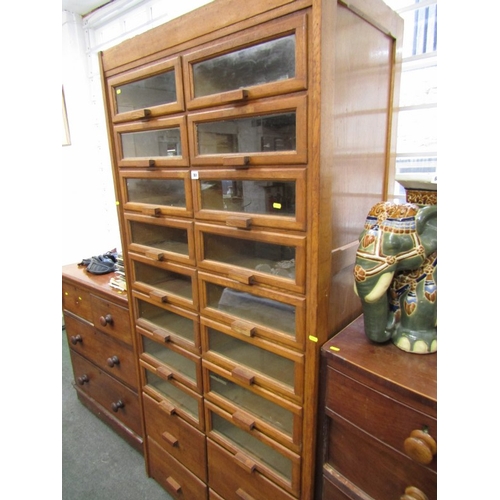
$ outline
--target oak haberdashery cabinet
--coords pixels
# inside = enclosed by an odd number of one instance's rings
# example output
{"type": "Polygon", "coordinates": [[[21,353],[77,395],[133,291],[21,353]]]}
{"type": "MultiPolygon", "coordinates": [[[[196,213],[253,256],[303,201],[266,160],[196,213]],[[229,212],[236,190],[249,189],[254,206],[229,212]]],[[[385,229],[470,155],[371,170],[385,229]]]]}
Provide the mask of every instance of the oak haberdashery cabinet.
{"type": "Polygon", "coordinates": [[[392,110],[397,99],[402,20],[380,0],[257,0],[253,1],[217,0],[102,52],[101,67],[118,209],[140,373],[146,469],[174,498],[206,499],[312,499],[314,490],[320,347],[361,313],[353,290],[352,267],[362,222],[371,205],[389,196],[387,188],[393,181],[396,118],[392,110]]]}

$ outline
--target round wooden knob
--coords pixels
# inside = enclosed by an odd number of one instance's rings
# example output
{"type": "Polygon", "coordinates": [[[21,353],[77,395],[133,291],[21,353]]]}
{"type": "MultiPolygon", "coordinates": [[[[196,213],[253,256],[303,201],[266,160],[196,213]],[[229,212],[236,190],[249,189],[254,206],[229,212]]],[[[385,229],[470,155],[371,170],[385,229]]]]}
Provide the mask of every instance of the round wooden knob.
{"type": "Polygon", "coordinates": [[[115,365],[119,365],[120,363],[120,362],[119,358],[115,355],[107,359],[107,363],[112,369],[115,365]]]}
{"type": "Polygon", "coordinates": [[[428,497],[419,489],[415,487],[411,486],[405,489],[405,494],[400,497],[400,500],[428,500],[428,497]]]}
{"type": "Polygon", "coordinates": [[[112,325],[113,323],[113,319],[110,313],[105,316],[101,316],[99,320],[101,325],[104,326],[108,325],[108,324],[112,325]]]}
{"type": "Polygon", "coordinates": [[[71,335],[70,340],[73,345],[75,345],[79,342],[81,343],[83,339],[82,339],[81,335],[75,335],[77,336],[72,336],[71,335]]]}
{"type": "Polygon", "coordinates": [[[85,374],[77,378],[77,381],[79,385],[83,385],[84,383],[88,383],[89,381],[89,379],[87,375],[85,374]]]}
{"type": "Polygon", "coordinates": [[[116,401],[118,402],[113,402],[111,405],[113,411],[116,412],[121,408],[124,408],[125,406],[125,404],[120,400],[116,401]]]}
{"type": "Polygon", "coordinates": [[[413,430],[408,438],[404,442],[404,448],[407,455],[415,461],[421,464],[426,465],[430,464],[437,452],[437,448],[436,441],[426,432],[422,430],[413,430]]]}

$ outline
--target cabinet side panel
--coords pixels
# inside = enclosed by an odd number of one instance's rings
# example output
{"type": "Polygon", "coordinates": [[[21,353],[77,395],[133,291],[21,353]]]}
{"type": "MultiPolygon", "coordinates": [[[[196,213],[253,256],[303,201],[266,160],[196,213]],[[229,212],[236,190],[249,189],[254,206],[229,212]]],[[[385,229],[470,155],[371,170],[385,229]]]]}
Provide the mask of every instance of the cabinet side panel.
{"type": "MultiPolygon", "coordinates": [[[[358,238],[363,226],[366,215],[372,205],[386,197],[386,183],[389,157],[388,146],[390,136],[394,49],[394,39],[339,3],[337,11],[335,43],[331,50],[335,60],[332,126],[323,129],[323,143],[330,154],[322,158],[322,170],[330,182],[322,184],[326,187],[322,195],[331,200],[331,253],[332,276],[329,311],[329,332],[337,332],[360,313],[360,305],[353,288],[352,270],[358,238]]],[[[324,88],[322,92],[332,92],[329,88],[324,88]]]]}

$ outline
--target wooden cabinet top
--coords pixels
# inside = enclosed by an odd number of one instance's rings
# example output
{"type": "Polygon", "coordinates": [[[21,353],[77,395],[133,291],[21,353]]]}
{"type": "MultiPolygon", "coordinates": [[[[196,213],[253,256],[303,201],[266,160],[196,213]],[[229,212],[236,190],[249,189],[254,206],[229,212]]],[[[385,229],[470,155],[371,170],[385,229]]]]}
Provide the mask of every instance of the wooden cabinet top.
{"type": "Polygon", "coordinates": [[[122,305],[127,306],[128,300],[126,292],[121,292],[111,287],[109,283],[111,278],[117,276],[115,273],[109,273],[102,275],[95,275],[87,272],[85,266],[80,266],[77,264],[70,264],[62,267],[62,279],[75,285],[87,287],[92,292],[113,300],[116,302],[122,302],[122,305]]]}
{"type": "Polygon", "coordinates": [[[323,345],[322,350],[322,355],[328,366],[356,379],[377,390],[384,388],[384,392],[410,406],[415,407],[431,415],[435,415],[437,410],[437,353],[425,355],[412,354],[402,351],[390,342],[383,344],[377,344],[371,341],[365,336],[363,316],[360,316],[343,330],[323,345]]]}

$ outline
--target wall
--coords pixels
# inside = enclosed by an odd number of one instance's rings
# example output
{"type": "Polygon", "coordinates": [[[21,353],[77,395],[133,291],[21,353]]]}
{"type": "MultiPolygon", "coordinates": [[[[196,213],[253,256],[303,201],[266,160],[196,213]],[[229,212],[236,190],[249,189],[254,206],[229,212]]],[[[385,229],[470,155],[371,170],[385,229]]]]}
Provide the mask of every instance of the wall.
{"type": "Polygon", "coordinates": [[[62,148],[62,265],[79,261],[121,246],[106,128],[98,61],[98,52],[207,3],[212,0],[185,0],[179,3],[168,0],[117,0],[84,17],[66,11],[62,11],[62,82],[64,89],[70,133],[71,144],[62,148]]]}

